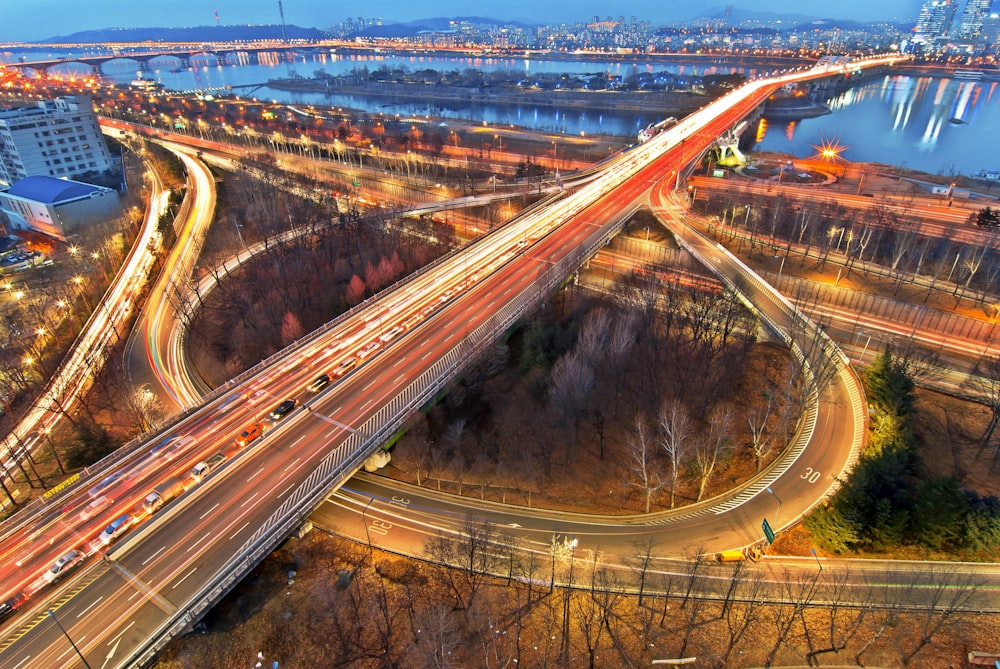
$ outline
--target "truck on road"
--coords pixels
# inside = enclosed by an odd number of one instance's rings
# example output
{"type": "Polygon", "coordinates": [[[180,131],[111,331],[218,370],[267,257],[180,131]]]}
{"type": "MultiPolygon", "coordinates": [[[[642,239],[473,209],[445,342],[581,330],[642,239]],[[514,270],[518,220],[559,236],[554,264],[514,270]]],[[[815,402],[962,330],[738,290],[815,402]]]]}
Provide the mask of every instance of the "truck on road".
{"type": "Polygon", "coordinates": [[[212,472],[223,464],[227,459],[226,454],[220,451],[209,458],[196,464],[192,470],[191,475],[195,482],[199,483],[204,479],[212,472]]]}
{"type": "Polygon", "coordinates": [[[154,487],[152,491],[147,495],[144,501],[144,508],[150,514],[154,513],[166,504],[181,494],[184,490],[184,486],[181,480],[176,477],[170,477],[154,487]]]}

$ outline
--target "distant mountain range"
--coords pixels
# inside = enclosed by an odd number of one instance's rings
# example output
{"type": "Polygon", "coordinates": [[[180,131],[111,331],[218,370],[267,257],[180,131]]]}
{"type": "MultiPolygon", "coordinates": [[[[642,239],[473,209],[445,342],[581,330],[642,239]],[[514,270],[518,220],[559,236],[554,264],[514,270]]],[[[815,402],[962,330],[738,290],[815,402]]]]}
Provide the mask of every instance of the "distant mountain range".
{"type": "Polygon", "coordinates": [[[755,11],[742,9],[737,7],[729,7],[730,16],[726,17],[727,7],[722,5],[699,11],[697,15],[689,19],[691,23],[699,22],[724,20],[733,25],[754,21],[762,23],[775,23],[779,21],[783,24],[794,25],[816,21],[819,17],[809,15],[792,13],[786,14],[768,11],[755,11]]]}
{"type": "MultiPolygon", "coordinates": [[[[111,28],[81,31],[69,35],[55,36],[41,41],[45,43],[98,43],[117,42],[134,43],[147,41],[180,42],[246,41],[267,39],[282,40],[282,25],[236,25],[234,26],[202,26],[178,28],[111,28]]],[[[289,40],[317,40],[329,37],[327,32],[314,28],[305,28],[292,25],[288,25],[286,29],[289,40]]]]}
{"type": "MultiPolygon", "coordinates": [[[[42,42],[87,43],[156,41],[173,42],[203,42],[271,39],[279,40],[283,37],[281,25],[251,25],[201,26],[178,28],[112,28],[82,31],[70,34],[51,37],[42,42]]],[[[723,22],[738,28],[747,28],[754,24],[780,30],[789,30],[804,26],[821,25],[825,28],[840,28],[844,30],[855,30],[866,24],[850,20],[826,19],[804,14],[746,10],[733,7],[719,6],[702,11],[685,23],[723,22]]],[[[469,23],[480,26],[484,25],[530,27],[528,23],[475,16],[460,17],[433,17],[406,22],[386,22],[379,26],[369,26],[358,32],[359,36],[374,38],[400,38],[411,37],[426,31],[448,31],[457,23],[469,23]]],[[[290,25],[286,28],[289,40],[319,40],[330,36],[326,30],[290,25]]]]}

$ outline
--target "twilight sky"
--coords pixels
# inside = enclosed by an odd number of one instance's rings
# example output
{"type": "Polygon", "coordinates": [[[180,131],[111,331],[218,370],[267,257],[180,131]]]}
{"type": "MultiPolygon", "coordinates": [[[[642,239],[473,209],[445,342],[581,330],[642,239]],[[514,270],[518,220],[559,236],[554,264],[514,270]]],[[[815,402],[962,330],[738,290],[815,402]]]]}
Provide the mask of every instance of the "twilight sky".
{"type": "MultiPolygon", "coordinates": [[[[279,23],[277,0],[154,0],[148,3],[138,0],[0,0],[0,41],[33,41],[86,29],[114,27],[181,27],[214,24],[213,9],[218,9],[221,24],[279,23]]],[[[286,22],[306,27],[324,27],[350,16],[370,18],[380,16],[387,22],[442,16],[477,16],[535,22],[579,21],[597,15],[632,16],[656,23],[693,18],[701,9],[721,7],[727,0],[662,0],[651,2],[647,0],[550,0],[540,3],[535,0],[384,0],[374,5],[313,0],[284,0],[286,22]]],[[[899,17],[916,18],[921,0],[841,0],[834,2],[810,0],[732,0],[735,6],[742,9],[797,13],[822,17],[864,20],[899,17]]]]}

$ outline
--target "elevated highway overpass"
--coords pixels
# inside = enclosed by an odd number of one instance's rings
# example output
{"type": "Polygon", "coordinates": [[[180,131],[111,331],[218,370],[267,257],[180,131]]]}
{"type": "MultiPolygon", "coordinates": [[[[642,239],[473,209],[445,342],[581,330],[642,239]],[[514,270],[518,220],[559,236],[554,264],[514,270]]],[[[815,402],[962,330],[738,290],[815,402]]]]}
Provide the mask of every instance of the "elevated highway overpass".
{"type": "MultiPolygon", "coordinates": [[[[651,184],[674,181],[684,164],[786,82],[836,75],[829,66],[749,83],[684,120],[674,128],[607,163],[603,174],[591,183],[419,273],[410,280],[339,319],[213,393],[200,408],[176,424],[168,434],[178,436],[171,449],[142,449],[118,458],[113,472],[107,469],[60,500],[57,508],[41,508],[11,521],[4,529],[4,593],[35,587],[53,559],[76,546],[94,553],[88,563],[67,575],[61,596],[30,612],[0,645],[0,667],[80,665],[67,636],[93,665],[125,666],[146,661],[169,639],[185,629],[259,561],[401,424],[404,419],[438,392],[465,365],[614,234],[621,222],[644,201],[651,184]],[[183,477],[188,488],[178,501],[136,527],[122,543],[108,550],[93,545],[96,536],[116,514],[133,510],[153,485],[169,476],[183,477]],[[242,450],[231,445],[237,433],[287,397],[297,398],[303,407],[272,425],[261,440],[242,450]],[[316,396],[302,390],[318,373],[336,370],[353,357],[357,369],[316,396]],[[227,456],[228,464],[199,485],[189,477],[190,465],[219,452],[227,456]],[[101,511],[85,514],[87,502],[102,497],[113,500],[101,511]]],[[[864,432],[862,404],[856,380],[841,366],[820,445],[812,449],[827,458],[826,472],[839,472],[850,460],[864,432]]],[[[678,522],[674,528],[707,549],[752,543],[755,512],[749,509],[761,496],[744,492],[688,525],[678,522]]],[[[779,299],[766,317],[784,337],[803,330],[779,299]]],[[[800,460],[819,432],[811,418],[800,435],[805,441],[784,464],[786,469],[800,460]]],[[[824,498],[828,484],[801,491],[801,510],[824,498]]],[[[777,474],[772,484],[799,488],[795,479],[777,474]]],[[[747,271],[729,262],[717,263],[720,273],[747,271]]],[[[698,254],[714,253],[695,239],[687,241],[698,254]]],[[[872,59],[870,66],[886,66],[892,59],[872,59]]]]}

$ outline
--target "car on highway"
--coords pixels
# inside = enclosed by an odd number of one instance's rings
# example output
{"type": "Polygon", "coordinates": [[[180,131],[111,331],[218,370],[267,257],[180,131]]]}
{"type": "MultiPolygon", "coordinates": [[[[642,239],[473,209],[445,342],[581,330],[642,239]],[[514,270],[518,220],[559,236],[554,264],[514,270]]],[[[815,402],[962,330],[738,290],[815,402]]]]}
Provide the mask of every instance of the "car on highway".
{"type": "Polygon", "coordinates": [[[151,455],[155,457],[161,457],[170,460],[176,457],[184,446],[193,440],[190,436],[182,439],[180,435],[175,434],[160,439],[150,450],[151,455]]]}
{"type": "Polygon", "coordinates": [[[96,498],[86,505],[80,512],[79,517],[81,521],[86,521],[93,517],[113,503],[111,498],[102,495],[102,496],[96,498]]]}
{"type": "Polygon", "coordinates": [[[263,435],[263,424],[256,422],[244,429],[236,440],[236,444],[241,448],[245,447],[250,443],[263,435]]]}
{"type": "Polygon", "coordinates": [[[118,482],[124,478],[124,472],[117,472],[104,478],[97,484],[89,489],[88,494],[92,499],[101,495],[118,482]]]}
{"type": "Polygon", "coordinates": [[[328,386],[331,381],[330,376],[324,373],[308,385],[308,390],[313,393],[317,393],[328,386]]]}
{"type": "Polygon", "coordinates": [[[23,593],[19,593],[1,602],[0,603],[0,621],[5,619],[17,611],[27,598],[23,593]]]}
{"type": "Polygon", "coordinates": [[[113,520],[99,535],[99,540],[106,546],[111,544],[115,540],[130,527],[134,520],[132,514],[125,514],[113,520]]]}
{"type": "Polygon", "coordinates": [[[357,365],[357,359],[352,357],[341,362],[333,372],[334,376],[341,377],[346,374],[357,365]]]}
{"type": "Polygon", "coordinates": [[[371,341],[363,347],[357,352],[357,357],[362,360],[363,360],[373,354],[382,347],[380,341],[371,341]]]}
{"type": "Polygon", "coordinates": [[[56,560],[48,570],[42,574],[42,578],[49,583],[54,583],[76,566],[82,562],[85,557],[83,553],[75,549],[69,551],[56,560]]]}
{"type": "Polygon", "coordinates": [[[296,407],[297,403],[296,399],[286,399],[273,410],[269,415],[272,420],[277,421],[282,419],[296,407]]]}
{"type": "Polygon", "coordinates": [[[403,332],[404,330],[402,326],[397,325],[379,337],[384,344],[390,342],[403,332]]]}

